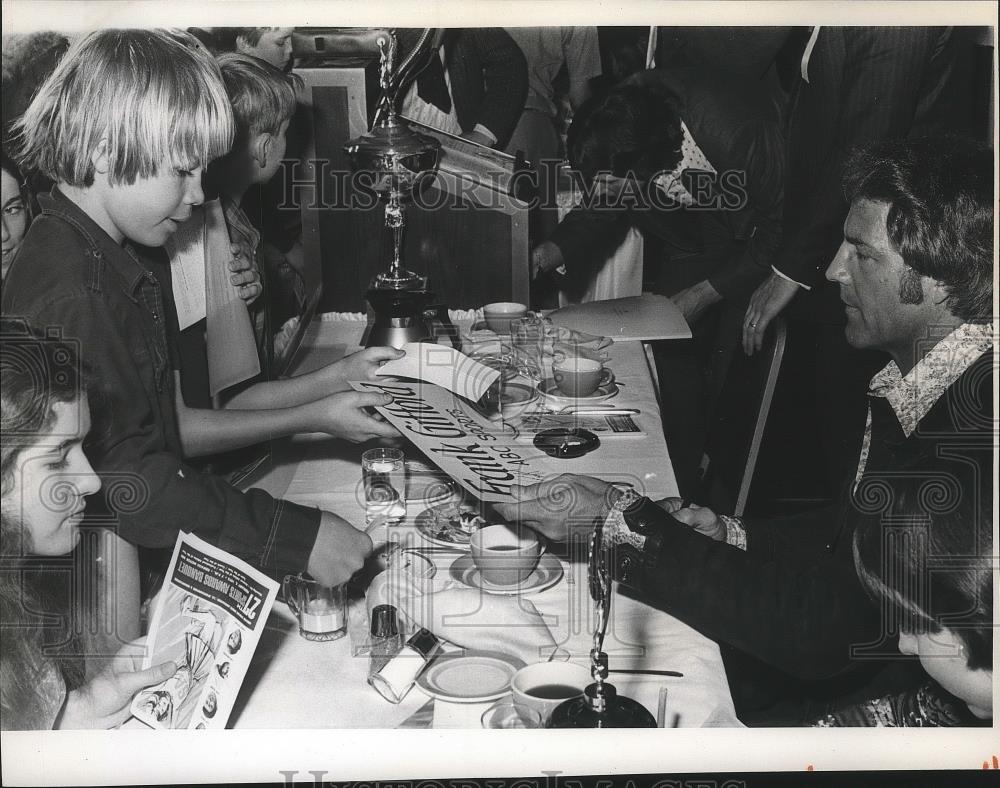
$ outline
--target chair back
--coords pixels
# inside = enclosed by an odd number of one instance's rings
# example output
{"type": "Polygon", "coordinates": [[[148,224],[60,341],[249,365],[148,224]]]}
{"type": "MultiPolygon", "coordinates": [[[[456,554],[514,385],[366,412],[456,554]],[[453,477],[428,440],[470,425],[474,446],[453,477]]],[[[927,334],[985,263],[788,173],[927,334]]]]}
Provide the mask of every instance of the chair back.
{"type": "Polygon", "coordinates": [[[137,548],[120,537],[113,528],[96,526],[81,529],[81,542],[72,555],[72,580],[71,596],[75,609],[75,620],[79,637],[86,650],[86,675],[89,680],[109,664],[123,646],[143,634],[140,610],[140,573],[137,548]]]}
{"type": "Polygon", "coordinates": [[[746,506],[785,348],[787,331],[784,319],[778,315],[768,328],[762,350],[747,357],[739,347],[723,346],[719,351],[729,358],[721,375],[714,405],[711,410],[710,424],[702,466],[702,494],[699,499],[716,511],[742,516],[746,506]]]}

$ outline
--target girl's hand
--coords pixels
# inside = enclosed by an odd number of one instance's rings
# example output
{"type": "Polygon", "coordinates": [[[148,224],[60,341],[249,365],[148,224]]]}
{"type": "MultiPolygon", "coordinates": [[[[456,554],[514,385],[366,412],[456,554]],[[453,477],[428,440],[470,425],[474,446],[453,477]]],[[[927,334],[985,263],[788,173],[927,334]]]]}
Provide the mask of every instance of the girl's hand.
{"type": "Polygon", "coordinates": [[[56,729],[107,729],[122,724],[130,715],[129,706],[133,698],[140,690],[164,681],[176,672],[178,666],[171,661],[143,670],[138,669],[141,662],[140,653],[132,644],[119,651],[109,666],[85,685],[68,693],[64,707],[55,724],[56,729]]]}

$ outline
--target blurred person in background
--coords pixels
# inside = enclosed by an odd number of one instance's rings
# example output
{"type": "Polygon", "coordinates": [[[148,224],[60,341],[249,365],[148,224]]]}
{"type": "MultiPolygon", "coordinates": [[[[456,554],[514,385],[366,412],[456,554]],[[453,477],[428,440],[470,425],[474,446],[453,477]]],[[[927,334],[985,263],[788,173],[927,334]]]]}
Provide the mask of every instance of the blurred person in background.
{"type": "Polygon", "coordinates": [[[18,167],[4,150],[2,154],[2,170],[0,170],[0,206],[2,206],[2,268],[0,268],[0,284],[6,276],[24,237],[31,219],[30,201],[26,189],[26,185],[18,167]]]}

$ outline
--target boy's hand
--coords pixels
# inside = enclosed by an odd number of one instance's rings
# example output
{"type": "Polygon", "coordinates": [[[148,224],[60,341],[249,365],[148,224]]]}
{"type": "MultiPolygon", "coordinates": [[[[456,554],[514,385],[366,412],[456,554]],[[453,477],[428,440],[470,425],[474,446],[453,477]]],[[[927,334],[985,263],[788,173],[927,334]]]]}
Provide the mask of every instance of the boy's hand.
{"type": "Polygon", "coordinates": [[[303,406],[309,411],[308,421],[312,426],[312,431],[324,432],[334,437],[357,443],[363,442],[376,438],[394,438],[400,436],[395,427],[388,423],[376,412],[368,412],[367,408],[388,405],[393,399],[387,394],[368,392],[357,392],[352,390],[333,394],[303,406]]]}
{"type": "Polygon", "coordinates": [[[231,272],[230,282],[235,287],[240,298],[249,306],[263,293],[260,275],[253,264],[252,254],[240,244],[232,243],[231,248],[233,258],[228,265],[231,272]]]}
{"type": "Polygon", "coordinates": [[[346,582],[363,567],[366,558],[372,553],[373,543],[368,534],[355,528],[348,522],[330,512],[323,512],[315,543],[309,557],[307,569],[310,575],[324,585],[335,586],[346,582]]]}
{"type": "Polygon", "coordinates": [[[56,725],[57,729],[105,729],[117,726],[130,717],[129,706],[135,694],[144,688],[160,683],[174,674],[178,666],[171,661],[140,671],[141,659],[134,645],[127,645],[120,651],[109,666],[83,686],[68,693],[65,705],[56,725]]]}
{"type": "Polygon", "coordinates": [[[349,391],[348,381],[356,381],[373,380],[377,378],[377,370],[384,364],[389,361],[401,358],[405,355],[404,351],[391,347],[372,347],[350,355],[326,367],[327,379],[332,391],[349,391]]]}

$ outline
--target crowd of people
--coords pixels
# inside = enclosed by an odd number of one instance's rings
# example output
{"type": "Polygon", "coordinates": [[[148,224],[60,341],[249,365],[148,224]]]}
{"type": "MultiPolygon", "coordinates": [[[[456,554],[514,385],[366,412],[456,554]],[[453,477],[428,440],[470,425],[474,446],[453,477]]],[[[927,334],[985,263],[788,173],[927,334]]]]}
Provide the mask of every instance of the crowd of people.
{"type": "MultiPolygon", "coordinates": [[[[740,719],[750,724],[891,725],[988,725],[992,715],[992,510],[994,470],[993,151],[970,134],[961,38],[947,28],[772,28],[734,40],[733,66],[712,62],[713,43],[677,27],[637,65],[595,28],[448,29],[402,102],[412,118],[538,163],[565,156],[594,197],[556,224],[549,216],[536,227],[530,268],[537,288],[580,289],[632,225],[648,239],[646,286],[673,299],[694,330],[690,345],[654,348],[661,379],[686,381],[661,391],[665,432],[683,498],[653,501],[595,478],[564,476],[519,491],[519,503],[498,505],[498,512],[561,542],[600,534],[616,580],[720,644],[740,719]],[[739,518],[693,503],[706,426],[706,368],[726,326],[725,311],[735,312],[745,353],[755,353],[778,313],[819,324],[817,384],[826,444],[817,459],[842,492],[830,508],[783,518],[739,518]]],[[[193,532],[278,578],[303,571],[331,586],[350,580],[373,551],[369,535],[337,515],[233,487],[214,459],[277,437],[312,431],[355,443],[398,436],[372,409],[389,396],[354,392],[347,381],[374,378],[379,365],[403,355],[393,348],[369,348],[304,376],[273,380],[273,339],[282,302],[306,299],[298,230],[267,189],[280,173],[297,92],[291,29],[99,30],[69,41],[48,34],[34,85],[4,83],[1,498],[2,728],[112,727],[124,720],[131,697],[174,673],[171,663],[139,671],[135,645],[98,670],[66,632],[42,625],[37,613],[65,605],[31,561],[74,551],[85,513],[112,517],[121,538],[144,549],[150,571],[181,530],[193,532]],[[229,278],[250,315],[261,370],[216,395],[209,388],[205,319],[180,328],[166,243],[217,197],[230,235],[229,278]],[[128,499],[99,495],[103,479],[128,480],[128,499]],[[15,87],[23,105],[6,114],[15,87]]]]}

